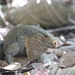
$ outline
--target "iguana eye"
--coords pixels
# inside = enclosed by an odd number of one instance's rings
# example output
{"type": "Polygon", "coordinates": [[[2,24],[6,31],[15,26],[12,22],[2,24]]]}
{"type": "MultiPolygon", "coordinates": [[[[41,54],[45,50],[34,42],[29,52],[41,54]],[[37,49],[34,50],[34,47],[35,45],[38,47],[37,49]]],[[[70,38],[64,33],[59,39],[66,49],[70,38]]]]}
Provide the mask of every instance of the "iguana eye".
{"type": "Polygon", "coordinates": [[[48,36],[46,35],[43,36],[46,38],[48,38],[48,36]]]}

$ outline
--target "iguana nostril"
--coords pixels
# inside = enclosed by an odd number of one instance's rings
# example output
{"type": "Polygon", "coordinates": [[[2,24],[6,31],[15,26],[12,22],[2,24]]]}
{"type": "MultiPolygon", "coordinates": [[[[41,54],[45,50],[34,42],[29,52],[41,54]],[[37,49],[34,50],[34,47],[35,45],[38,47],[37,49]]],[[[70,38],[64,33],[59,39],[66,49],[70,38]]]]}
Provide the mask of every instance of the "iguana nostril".
{"type": "Polygon", "coordinates": [[[58,46],[58,42],[57,41],[53,41],[54,46],[57,47],[58,46]]]}

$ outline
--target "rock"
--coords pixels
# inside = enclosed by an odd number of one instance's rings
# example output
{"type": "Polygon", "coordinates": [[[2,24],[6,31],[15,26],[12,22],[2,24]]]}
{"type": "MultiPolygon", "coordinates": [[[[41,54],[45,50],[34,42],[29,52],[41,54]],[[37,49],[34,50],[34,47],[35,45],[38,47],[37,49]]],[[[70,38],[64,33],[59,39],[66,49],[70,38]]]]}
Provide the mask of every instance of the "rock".
{"type": "Polygon", "coordinates": [[[22,75],[30,75],[30,72],[27,72],[22,75]]]}
{"type": "Polygon", "coordinates": [[[47,53],[53,53],[55,50],[56,49],[48,48],[46,52],[47,53]]]}
{"type": "Polygon", "coordinates": [[[31,75],[48,75],[48,70],[44,67],[39,67],[37,68],[36,68],[31,71],[31,75]]]}
{"type": "Polygon", "coordinates": [[[0,67],[4,67],[8,65],[5,61],[0,60],[0,67]]]}
{"type": "Polygon", "coordinates": [[[59,57],[63,56],[63,55],[67,52],[59,49],[56,49],[54,52],[55,55],[59,57]]]}
{"type": "Polygon", "coordinates": [[[51,53],[51,54],[44,53],[36,60],[39,62],[44,63],[48,63],[52,61],[57,61],[58,59],[58,58],[55,54],[51,53]]]}
{"type": "Polygon", "coordinates": [[[59,63],[59,67],[71,67],[75,65],[75,52],[68,52],[62,56],[58,61],[59,63]]]}
{"type": "Polygon", "coordinates": [[[21,63],[17,62],[14,62],[10,64],[9,65],[2,68],[2,69],[12,71],[16,70],[20,68],[21,68],[21,63]]]}
{"type": "Polygon", "coordinates": [[[24,57],[15,57],[14,60],[16,62],[18,62],[22,64],[23,65],[28,64],[30,62],[28,58],[24,57]]]}
{"type": "Polygon", "coordinates": [[[71,51],[75,52],[75,45],[72,45],[68,46],[63,46],[58,49],[69,52],[71,51]]]}
{"type": "Polygon", "coordinates": [[[51,74],[48,75],[52,74],[53,75],[75,75],[75,66],[66,68],[62,68],[64,69],[58,67],[58,65],[57,65],[53,67],[50,66],[48,69],[49,69],[49,73],[51,74]]]}

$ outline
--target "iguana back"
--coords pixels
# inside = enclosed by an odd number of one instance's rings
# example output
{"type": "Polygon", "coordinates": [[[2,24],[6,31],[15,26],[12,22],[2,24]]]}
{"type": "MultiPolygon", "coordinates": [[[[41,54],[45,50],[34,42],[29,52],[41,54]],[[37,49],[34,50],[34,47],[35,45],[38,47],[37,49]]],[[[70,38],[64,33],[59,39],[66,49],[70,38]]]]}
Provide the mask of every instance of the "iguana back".
{"type": "Polygon", "coordinates": [[[8,47],[9,45],[17,41],[17,38],[20,36],[32,36],[32,34],[36,34],[36,31],[37,33],[40,29],[42,32],[43,28],[42,30],[39,26],[31,25],[19,25],[15,26],[12,30],[11,28],[10,33],[9,31],[4,40],[3,48],[4,52],[5,52],[5,51],[8,47]]]}

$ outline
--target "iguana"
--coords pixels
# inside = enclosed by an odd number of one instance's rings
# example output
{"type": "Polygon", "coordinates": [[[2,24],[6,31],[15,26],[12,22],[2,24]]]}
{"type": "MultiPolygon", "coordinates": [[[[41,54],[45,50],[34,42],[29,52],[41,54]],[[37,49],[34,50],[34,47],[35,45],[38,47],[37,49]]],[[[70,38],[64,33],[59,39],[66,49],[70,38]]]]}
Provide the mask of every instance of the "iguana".
{"type": "Polygon", "coordinates": [[[55,40],[54,36],[47,31],[43,29],[39,26],[33,25],[20,25],[16,26],[9,31],[4,40],[3,45],[3,50],[5,57],[6,62],[9,63],[14,62],[14,57],[26,57],[27,56],[30,61],[31,61],[37,58],[38,57],[48,49],[46,48],[53,48],[57,45],[57,41],[55,40]]]}

